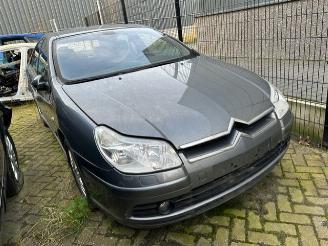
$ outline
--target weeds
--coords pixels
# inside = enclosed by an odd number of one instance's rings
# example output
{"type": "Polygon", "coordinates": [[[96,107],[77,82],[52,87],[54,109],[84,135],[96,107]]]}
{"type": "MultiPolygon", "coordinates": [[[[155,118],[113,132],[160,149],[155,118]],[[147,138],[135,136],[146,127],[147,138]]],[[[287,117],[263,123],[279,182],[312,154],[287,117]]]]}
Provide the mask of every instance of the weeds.
{"type": "Polygon", "coordinates": [[[90,210],[86,198],[82,197],[76,197],[68,206],[65,210],[64,213],[65,213],[64,220],[66,224],[71,226],[72,227],[76,228],[80,228],[88,217],[90,213],[90,210]]]}
{"type": "Polygon", "coordinates": [[[57,245],[66,238],[73,236],[79,232],[89,216],[90,212],[86,198],[82,197],[75,197],[67,206],[63,207],[48,207],[44,208],[45,216],[37,223],[32,226],[25,234],[21,241],[22,244],[28,244],[30,243],[40,245],[57,245]]]}

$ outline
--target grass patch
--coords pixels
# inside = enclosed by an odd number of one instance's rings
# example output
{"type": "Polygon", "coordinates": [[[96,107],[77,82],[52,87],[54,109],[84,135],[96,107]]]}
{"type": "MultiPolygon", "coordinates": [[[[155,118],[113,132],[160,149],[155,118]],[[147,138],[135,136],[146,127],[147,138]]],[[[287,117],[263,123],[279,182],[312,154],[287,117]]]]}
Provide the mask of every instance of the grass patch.
{"type": "Polygon", "coordinates": [[[64,211],[65,216],[64,218],[64,222],[69,226],[76,228],[80,228],[84,223],[88,217],[91,211],[88,205],[87,199],[83,197],[77,197],[71,202],[70,202],[64,211]]]}
{"type": "Polygon", "coordinates": [[[65,239],[70,237],[74,237],[80,231],[87,220],[91,212],[88,206],[86,198],[80,196],[76,197],[71,201],[64,207],[48,207],[44,208],[44,212],[45,216],[36,223],[26,232],[21,240],[21,244],[48,245],[57,245],[61,243],[65,239]]]}

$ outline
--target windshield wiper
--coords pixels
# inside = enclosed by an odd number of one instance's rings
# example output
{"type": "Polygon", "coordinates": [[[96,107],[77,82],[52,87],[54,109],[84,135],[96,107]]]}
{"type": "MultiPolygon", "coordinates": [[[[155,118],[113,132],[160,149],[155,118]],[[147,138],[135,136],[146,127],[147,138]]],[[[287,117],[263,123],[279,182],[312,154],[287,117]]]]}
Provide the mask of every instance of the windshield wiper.
{"type": "Polygon", "coordinates": [[[64,80],[66,85],[67,84],[74,84],[92,81],[93,80],[97,80],[124,74],[142,70],[149,68],[157,67],[160,66],[185,60],[193,58],[199,55],[195,53],[191,53],[187,55],[182,57],[181,57],[165,61],[158,62],[141,66],[124,69],[117,71],[103,74],[74,80],[64,80]]]}

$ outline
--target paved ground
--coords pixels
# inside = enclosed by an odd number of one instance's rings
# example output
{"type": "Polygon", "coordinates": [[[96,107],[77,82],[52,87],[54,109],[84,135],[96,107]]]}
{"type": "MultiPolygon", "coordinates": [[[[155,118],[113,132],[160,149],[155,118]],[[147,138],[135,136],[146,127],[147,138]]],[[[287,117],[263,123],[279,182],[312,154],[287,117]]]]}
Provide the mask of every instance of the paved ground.
{"type": "Polygon", "coordinates": [[[328,245],[328,153],[321,150],[305,147],[292,142],[289,150],[280,165],[258,185],[245,194],[238,197],[226,204],[193,219],[164,228],[151,230],[134,230],[119,225],[108,218],[100,212],[91,213],[82,228],[77,232],[65,224],[62,214],[65,207],[78,194],[75,187],[63,153],[48,129],[43,127],[36,113],[33,104],[14,107],[13,125],[10,130],[16,142],[21,165],[25,174],[25,185],[21,193],[16,197],[10,199],[4,225],[6,241],[11,245],[162,245],[196,245],[200,246],[215,245],[302,245],[321,246],[328,245]]]}

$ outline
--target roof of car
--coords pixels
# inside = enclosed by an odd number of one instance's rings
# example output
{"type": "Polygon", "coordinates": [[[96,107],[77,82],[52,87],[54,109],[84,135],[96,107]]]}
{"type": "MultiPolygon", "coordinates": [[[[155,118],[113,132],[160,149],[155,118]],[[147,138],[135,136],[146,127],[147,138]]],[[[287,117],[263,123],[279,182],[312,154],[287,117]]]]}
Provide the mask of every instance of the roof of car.
{"type": "Polygon", "coordinates": [[[52,37],[58,37],[67,36],[83,33],[95,31],[110,29],[132,28],[143,27],[145,26],[134,24],[115,24],[111,25],[102,25],[85,27],[71,28],[63,30],[56,32],[49,33],[45,35],[46,37],[46,39],[50,39],[52,37]]]}
{"type": "Polygon", "coordinates": [[[19,39],[28,38],[33,38],[38,39],[42,38],[44,34],[42,33],[28,33],[24,34],[6,34],[0,35],[0,40],[6,41],[19,39]]]}

